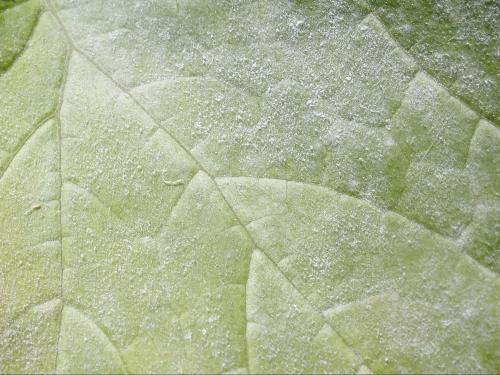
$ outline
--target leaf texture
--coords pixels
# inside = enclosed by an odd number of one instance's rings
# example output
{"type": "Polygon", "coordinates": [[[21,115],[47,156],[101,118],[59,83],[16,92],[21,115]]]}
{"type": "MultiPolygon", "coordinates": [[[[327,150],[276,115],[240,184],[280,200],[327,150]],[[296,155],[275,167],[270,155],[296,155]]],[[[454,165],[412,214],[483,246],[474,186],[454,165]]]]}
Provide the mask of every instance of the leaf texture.
{"type": "Polygon", "coordinates": [[[0,1],[0,324],[0,373],[495,373],[500,371],[500,254],[500,134],[498,128],[498,4],[484,1],[474,6],[459,2],[401,4],[389,1],[112,1],[0,1]]]}

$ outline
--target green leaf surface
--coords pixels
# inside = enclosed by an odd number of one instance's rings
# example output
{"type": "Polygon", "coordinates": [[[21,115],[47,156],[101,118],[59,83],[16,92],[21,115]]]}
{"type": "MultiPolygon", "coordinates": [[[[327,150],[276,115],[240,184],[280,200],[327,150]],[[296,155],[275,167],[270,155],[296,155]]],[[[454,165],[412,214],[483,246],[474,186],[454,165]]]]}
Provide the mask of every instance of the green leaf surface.
{"type": "Polygon", "coordinates": [[[500,369],[500,248],[499,5],[493,1],[398,2],[394,1],[188,0],[136,1],[2,0],[0,8],[0,373],[498,373],[500,369]]]}

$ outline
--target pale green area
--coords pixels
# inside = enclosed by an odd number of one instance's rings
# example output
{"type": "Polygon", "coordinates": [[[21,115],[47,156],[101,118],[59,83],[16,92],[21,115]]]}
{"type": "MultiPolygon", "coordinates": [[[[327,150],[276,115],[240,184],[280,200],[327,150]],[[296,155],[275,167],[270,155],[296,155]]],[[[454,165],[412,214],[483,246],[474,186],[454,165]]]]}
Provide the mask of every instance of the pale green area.
{"type": "MultiPolygon", "coordinates": [[[[498,359],[484,358],[495,353],[498,347],[497,322],[500,317],[496,301],[500,298],[500,284],[496,275],[480,270],[474,262],[464,256],[452,242],[434,233],[425,230],[396,214],[382,211],[362,201],[317,186],[277,180],[246,178],[224,178],[217,180],[237,215],[243,218],[258,247],[276,264],[281,273],[269,265],[264,265],[265,271],[256,271],[256,276],[250,278],[247,287],[249,292],[248,311],[252,308],[260,313],[256,323],[268,327],[293,324],[294,313],[298,314],[300,303],[295,301],[284,304],[293,311],[287,312],[280,304],[278,297],[267,297],[270,292],[253,292],[254,287],[279,289],[284,276],[300,291],[313,307],[322,312],[326,319],[350,345],[358,351],[365,364],[374,372],[436,372],[467,373],[476,372],[478,364],[490,362],[498,366],[498,359]],[[277,321],[268,321],[274,315],[266,309],[278,309],[277,321]],[[262,286],[266,278],[275,278],[274,284],[262,286]],[[257,293],[260,301],[270,301],[262,307],[255,302],[257,293]],[[247,205],[250,201],[258,203],[250,211],[247,205]],[[482,348],[483,354],[477,354],[477,348],[482,348]],[[462,358],[475,358],[469,362],[462,358]]],[[[292,332],[299,334],[307,325],[307,319],[303,318],[296,328],[288,328],[275,335],[285,341],[273,347],[293,345],[293,340],[286,335],[292,332]]],[[[341,372],[353,372],[347,367],[338,367],[341,372]]],[[[298,292],[286,291],[285,295],[289,298],[298,292]]]]}
{"type": "Polygon", "coordinates": [[[500,39],[500,5],[497,1],[487,0],[468,1],[456,0],[437,1],[421,0],[407,1],[367,0],[395,38],[418,62],[425,69],[453,93],[468,103],[480,113],[498,124],[500,123],[500,81],[498,75],[500,39]]]}
{"type": "Polygon", "coordinates": [[[57,29],[55,20],[47,14],[43,14],[40,18],[31,38],[30,45],[9,69],[0,76],[0,126],[0,174],[2,174],[30,136],[41,124],[54,114],[60,94],[65,53],[65,48],[61,34],[57,29]]]}
{"type": "MultiPolygon", "coordinates": [[[[32,0],[0,13],[0,73],[2,73],[9,67],[24,48],[29,38],[37,20],[40,9],[39,3],[35,0],[32,0]]],[[[2,4],[0,1],[0,9],[2,9],[2,4]]]]}
{"type": "Polygon", "coordinates": [[[0,11],[11,8],[29,1],[25,0],[1,0],[0,3],[0,11]]]}
{"type": "Polygon", "coordinates": [[[472,8],[444,1],[439,13],[422,1],[403,7],[392,1],[204,1],[46,1],[39,15],[37,3],[0,2],[0,22],[1,60],[6,62],[0,79],[0,373],[495,373],[500,371],[500,183],[500,134],[496,124],[499,102],[493,70],[498,70],[496,39],[487,33],[499,11],[493,4],[472,8]],[[428,31],[422,27],[424,16],[430,20],[428,31]],[[444,66],[438,54],[450,57],[444,66]],[[415,41],[416,29],[425,41],[415,41]],[[489,73],[487,85],[478,85],[489,73]]]}
{"type": "Polygon", "coordinates": [[[70,306],[65,306],[62,311],[60,337],[57,348],[59,353],[56,371],[58,373],[117,373],[123,373],[124,369],[119,354],[104,332],[101,331],[91,320],[76,309],[70,306]]]}
{"type": "Polygon", "coordinates": [[[260,373],[273,373],[279,369],[284,373],[327,373],[333,371],[343,373],[353,373],[360,368],[361,360],[346,344],[325,320],[321,313],[315,310],[300,293],[295,289],[281,272],[266,255],[257,250],[253,254],[247,288],[248,297],[247,304],[248,323],[247,332],[249,356],[249,365],[253,372],[260,373]]]}

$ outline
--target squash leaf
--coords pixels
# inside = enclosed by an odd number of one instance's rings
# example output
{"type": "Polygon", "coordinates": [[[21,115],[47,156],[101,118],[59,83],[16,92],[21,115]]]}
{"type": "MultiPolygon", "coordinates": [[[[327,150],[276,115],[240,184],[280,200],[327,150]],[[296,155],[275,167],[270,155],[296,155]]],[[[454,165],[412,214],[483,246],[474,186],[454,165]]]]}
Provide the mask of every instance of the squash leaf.
{"type": "Polygon", "coordinates": [[[135,1],[1,0],[0,9],[0,373],[496,373],[500,371],[500,157],[498,57],[499,4],[491,1],[397,2],[393,1],[191,0],[135,1]]]}

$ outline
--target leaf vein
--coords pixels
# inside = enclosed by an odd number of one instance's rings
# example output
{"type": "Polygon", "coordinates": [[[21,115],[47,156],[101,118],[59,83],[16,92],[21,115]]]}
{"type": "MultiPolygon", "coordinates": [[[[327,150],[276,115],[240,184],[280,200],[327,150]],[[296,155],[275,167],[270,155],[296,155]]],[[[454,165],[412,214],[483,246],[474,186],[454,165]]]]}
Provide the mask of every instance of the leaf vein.
{"type": "Polygon", "coordinates": [[[53,113],[49,113],[49,114],[43,117],[36,124],[27,135],[17,145],[12,153],[10,158],[8,158],[5,166],[1,172],[0,170],[0,180],[1,180],[9,168],[16,157],[22,150],[24,147],[39,129],[46,123],[53,118],[53,113]]]}
{"type": "Polygon", "coordinates": [[[416,57],[408,50],[403,47],[391,32],[390,30],[377,14],[375,9],[371,6],[371,12],[365,18],[371,15],[376,18],[376,19],[384,29],[390,38],[398,47],[402,51],[410,58],[415,62],[421,72],[426,73],[434,82],[451,96],[458,100],[465,106],[481,117],[482,117],[499,126],[492,117],[484,113],[480,108],[461,97],[453,93],[433,75],[425,68],[421,65],[416,57]]]}
{"type": "MultiPolygon", "coordinates": [[[[425,223],[408,217],[402,213],[397,211],[380,207],[369,201],[347,193],[340,191],[328,186],[311,183],[292,180],[273,178],[264,178],[248,176],[217,176],[214,181],[220,178],[243,178],[276,181],[284,181],[290,183],[294,183],[318,189],[322,189],[360,201],[386,213],[391,213],[399,216],[410,222],[421,226],[430,232],[440,237],[445,240],[449,241],[458,246],[456,240],[441,233],[432,228],[425,223]]],[[[461,256],[468,258],[471,261],[484,272],[489,275],[499,276],[497,273],[489,269],[470,256],[470,255],[464,252],[460,252],[461,256]]]]}
{"type": "MultiPolygon", "coordinates": [[[[354,347],[350,346],[335,328],[333,327],[326,321],[321,313],[305,296],[295,285],[288,277],[278,266],[267,254],[263,249],[259,248],[257,244],[251,235],[247,228],[242,222],[239,216],[226,198],[218,184],[215,178],[211,177],[217,189],[230,210],[244,230],[246,234],[252,243],[254,248],[254,251],[259,250],[270,260],[283,276],[292,287],[297,291],[312,309],[318,313],[321,317],[325,324],[329,325],[332,330],[339,336],[346,346],[347,346],[360,358],[361,362],[363,362],[361,357],[356,351],[354,347]]],[[[247,355],[247,368],[249,368],[248,353],[248,344],[246,345],[247,355]]],[[[247,289],[245,286],[245,305],[247,300],[247,289]]],[[[247,323],[248,324],[247,316],[245,316],[247,323]]],[[[247,282],[245,285],[249,284],[247,278],[247,282]]],[[[246,335],[246,327],[245,329],[245,337],[246,335]]],[[[248,273],[249,276],[249,270],[248,273]]],[[[246,312],[246,306],[245,309],[246,312]]]]}
{"type": "Polygon", "coordinates": [[[108,342],[111,347],[115,352],[119,358],[121,363],[127,374],[130,373],[127,367],[121,352],[111,338],[101,326],[80,308],[73,304],[66,303],[65,306],[69,307],[73,309],[85,319],[92,323],[97,330],[101,332],[108,342]]]}
{"type": "MultiPolygon", "coordinates": [[[[31,29],[29,34],[22,48],[15,55],[11,57],[10,61],[8,61],[6,65],[0,68],[0,75],[3,75],[7,73],[14,65],[19,58],[24,54],[27,49],[30,42],[35,32],[35,30],[38,26],[41,16],[42,12],[38,9],[36,18],[32,28],[31,29]]],[[[19,5],[23,3],[19,3],[14,6],[14,7],[19,5]]]]}
{"type": "MultiPolygon", "coordinates": [[[[233,207],[229,203],[217,182],[217,178],[211,175],[193,153],[170,132],[161,125],[131,93],[99,65],[75,45],[69,33],[64,24],[53,7],[49,5],[50,11],[61,27],[72,50],[76,52],[84,58],[103,74],[118,88],[128,97],[154,122],[156,126],[170,136],[198,166],[200,171],[205,172],[214,183],[218,191],[239,224],[244,230],[249,239],[252,243],[255,250],[259,249],[255,241],[249,232],[247,226],[243,224],[233,207]]],[[[265,251],[261,251],[272,262],[287,281],[302,297],[310,306],[315,311],[319,313],[323,320],[360,359],[361,357],[353,346],[349,345],[346,341],[334,327],[330,323],[326,321],[323,315],[305,296],[294,284],[288,277],[268,255],[265,251]]],[[[463,100],[454,95],[418,64],[420,70],[427,73],[433,80],[452,96],[456,98],[469,108],[483,117],[488,118],[482,111],[478,110],[463,100]]],[[[329,187],[289,180],[283,180],[287,182],[294,182],[330,190],[362,201],[372,205],[374,204],[367,201],[336,190],[329,187]]],[[[395,44],[413,60],[417,63],[414,56],[409,54],[407,50],[402,47],[388,30],[385,24],[379,19],[375,13],[372,13],[380,23],[386,30],[395,44]]],[[[62,204],[60,204],[61,261],[61,297],[63,294],[62,276],[63,272],[62,245],[62,204]]],[[[430,228],[425,224],[414,221],[398,212],[397,214],[403,217],[409,221],[421,225],[433,233],[450,240],[452,240],[438,232],[430,228]]],[[[249,270],[247,271],[247,281],[245,284],[245,339],[247,334],[246,327],[249,323],[246,311],[247,296],[247,289],[249,270]]],[[[59,167],[62,189],[61,146],[61,123],[59,118],[58,122],[60,154],[59,167]]],[[[167,221],[171,219],[173,213],[184,194],[187,189],[187,185],[173,206],[167,221]]],[[[481,265],[467,254],[461,253],[464,256],[469,258],[478,266],[487,272],[491,273],[492,271],[481,265]]],[[[125,366],[125,363],[119,350],[111,341],[101,328],[96,325],[106,336],[115,349],[125,366]]],[[[248,353],[248,339],[245,344],[247,367],[250,372],[248,353]]],[[[63,98],[61,94],[58,117],[60,117],[60,109],[63,98]]],[[[401,103],[394,113],[393,117],[399,110],[401,103]]],[[[64,84],[61,92],[64,93],[64,84]]],[[[57,368],[57,356],[56,358],[56,370],[57,368]]],[[[395,211],[388,210],[390,213],[395,211]]]]}
{"type": "Polygon", "coordinates": [[[367,365],[355,347],[351,345],[331,323],[327,321],[324,315],[302,292],[295,284],[278,265],[267,253],[264,249],[260,248],[256,248],[269,260],[285,279],[290,286],[296,291],[312,310],[318,314],[321,318],[324,324],[328,326],[338,335],[341,340],[348,348],[352,350],[354,354],[358,357],[363,365],[367,366],[367,365]]]}

